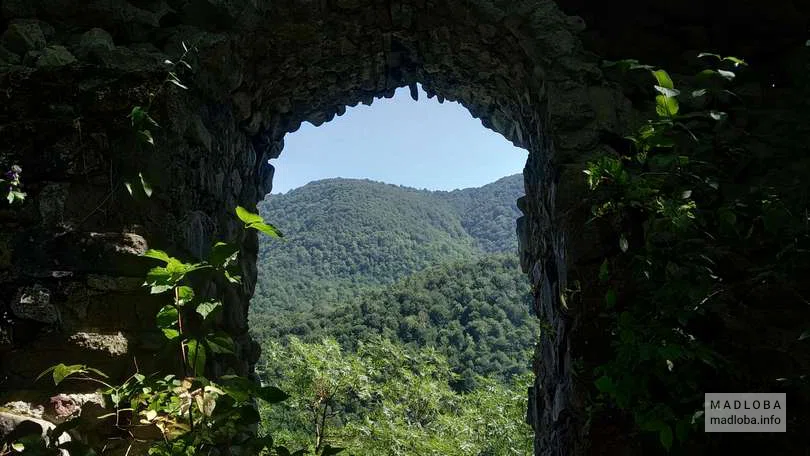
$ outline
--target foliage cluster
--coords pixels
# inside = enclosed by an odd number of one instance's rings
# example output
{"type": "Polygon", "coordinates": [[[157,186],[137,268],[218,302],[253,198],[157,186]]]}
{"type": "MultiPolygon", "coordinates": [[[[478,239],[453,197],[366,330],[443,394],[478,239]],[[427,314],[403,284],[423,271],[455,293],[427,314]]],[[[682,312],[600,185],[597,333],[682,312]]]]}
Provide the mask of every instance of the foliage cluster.
{"type": "Polygon", "coordinates": [[[271,195],[259,208],[262,214],[290,234],[286,243],[261,243],[259,258],[259,278],[251,309],[254,315],[284,310],[305,311],[317,303],[317,307],[327,307],[351,301],[369,289],[392,283],[414,272],[441,263],[470,257],[480,253],[512,250],[516,247],[515,220],[519,213],[514,201],[523,194],[521,175],[515,175],[478,189],[468,189],[449,192],[432,192],[361,180],[331,179],[312,183],[283,195],[271,195]]]}
{"type": "Polygon", "coordinates": [[[345,350],[354,350],[371,335],[378,335],[412,348],[434,347],[446,357],[454,372],[460,375],[456,388],[463,390],[472,389],[476,377],[483,376],[508,381],[512,376],[528,372],[533,346],[539,331],[538,319],[530,313],[531,301],[529,286],[514,254],[493,254],[425,269],[390,286],[367,292],[355,300],[338,307],[305,312],[282,312],[257,314],[252,317],[252,330],[259,341],[284,340],[286,335],[294,335],[305,341],[316,342],[325,337],[336,339],[345,350]]]}
{"type": "MultiPolygon", "coordinates": [[[[112,408],[112,412],[97,418],[107,420],[116,433],[110,438],[130,440],[130,446],[139,440],[153,440],[147,453],[157,456],[169,456],[226,453],[257,454],[262,451],[286,452],[284,447],[274,448],[272,437],[258,438],[249,433],[250,426],[256,426],[260,418],[253,401],[257,398],[271,404],[283,401],[288,396],[276,387],[261,385],[245,377],[230,373],[213,380],[206,377],[206,369],[213,357],[234,355],[234,342],[228,334],[214,329],[218,314],[222,311],[224,292],[211,296],[198,295],[192,285],[219,275],[229,284],[241,284],[241,279],[235,273],[240,244],[215,243],[208,260],[198,263],[186,263],[159,250],[147,250],[143,256],[162,263],[148,271],[144,285],[149,288],[151,294],[165,294],[170,296],[170,302],[159,310],[156,316],[156,325],[164,335],[167,350],[177,352],[183,375],[158,373],[147,375],[137,372],[120,384],[111,384],[103,372],[88,366],[58,364],[43,372],[39,378],[50,375],[57,386],[67,380],[91,382],[102,386],[98,391],[112,408]]],[[[82,425],[81,417],[70,417],[67,421],[49,432],[51,438],[43,440],[40,425],[19,427],[4,440],[5,449],[9,454],[38,455],[58,455],[65,450],[72,456],[87,456],[96,454],[95,449],[79,440],[60,439],[61,435],[82,425]]],[[[278,238],[281,234],[258,215],[238,206],[236,213],[246,230],[253,229],[278,238]]]]}
{"type": "Polygon", "coordinates": [[[713,322],[748,309],[769,307],[768,301],[777,295],[798,309],[806,305],[801,284],[808,269],[807,181],[800,174],[807,170],[806,163],[795,162],[796,169],[771,172],[780,158],[773,147],[757,149],[755,138],[743,128],[748,118],[745,99],[729,88],[747,64],[738,58],[703,53],[699,57],[709,68],[678,79],[678,86],[666,71],[627,60],[609,64],[627,71],[648,71],[654,84],[653,114],[631,137],[628,149],[596,157],[584,171],[593,196],[593,217],[613,227],[617,232],[615,254],[605,259],[599,277],[605,288],[603,320],[611,329],[613,354],[608,362],[596,368],[595,375],[601,406],[616,407],[631,414],[640,431],[656,433],[660,444],[668,450],[688,442],[701,422],[704,392],[712,390],[710,382],[722,368],[726,386],[736,370],[713,332],[713,322]],[[622,270],[633,271],[630,277],[613,273],[622,270]]]}
{"type": "Polygon", "coordinates": [[[532,433],[524,418],[527,402],[525,389],[531,382],[526,373],[507,384],[481,377],[475,390],[461,394],[449,388],[454,376],[446,359],[433,349],[412,350],[382,338],[370,338],[368,342],[360,343],[355,351],[342,350],[337,341],[325,339],[318,343],[307,344],[293,337],[288,344],[272,343],[265,346],[266,356],[261,375],[269,379],[281,379],[281,387],[298,393],[282,406],[262,409],[263,425],[270,430],[284,428],[283,432],[275,432],[274,437],[283,444],[307,448],[317,455],[329,455],[331,448],[345,448],[345,454],[360,456],[443,456],[526,455],[532,452],[532,433]]]}

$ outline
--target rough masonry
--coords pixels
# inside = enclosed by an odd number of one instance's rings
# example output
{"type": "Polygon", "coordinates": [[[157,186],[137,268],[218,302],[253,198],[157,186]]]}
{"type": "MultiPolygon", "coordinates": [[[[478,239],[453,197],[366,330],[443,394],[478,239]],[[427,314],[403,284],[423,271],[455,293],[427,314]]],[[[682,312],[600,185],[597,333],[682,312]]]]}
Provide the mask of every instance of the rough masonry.
{"type": "MultiPolygon", "coordinates": [[[[232,210],[237,205],[252,207],[272,188],[273,169],[266,161],[281,154],[285,136],[306,121],[319,125],[345,113],[346,107],[393,95],[397,87],[423,85],[430,96],[463,103],[482,124],[529,151],[519,225],[521,263],[536,291],[535,309],[555,331],[539,342],[528,418],[536,430],[536,455],[604,454],[591,446],[584,410],[582,387],[571,375],[572,359],[583,355],[582,309],[566,307],[560,297],[572,274],[587,285],[606,242],[583,225],[581,162],[609,145],[605,138],[621,134],[635,121],[630,102],[600,72],[600,58],[582,42],[621,47],[612,53],[630,52],[626,40],[586,2],[561,2],[567,13],[548,0],[6,0],[0,6],[0,164],[19,163],[29,200],[21,207],[0,209],[0,403],[17,404],[14,413],[49,420],[57,414],[51,399],[55,393],[45,382],[32,382],[39,372],[58,361],[90,364],[120,377],[131,373],[135,362],[144,371],[160,362],[152,317],[162,303],[139,286],[146,264],[135,255],[151,246],[191,260],[203,257],[214,239],[236,240],[238,225],[232,210]],[[155,148],[135,147],[127,115],[133,106],[147,104],[154,95],[155,148]],[[190,90],[164,84],[168,60],[184,54],[182,42],[199,49],[188,56],[192,69],[179,74],[190,90]],[[141,172],[155,189],[152,198],[131,198],[123,186],[141,172]],[[578,14],[591,17],[598,27],[590,30],[578,14]]],[[[229,297],[221,324],[238,342],[238,356],[218,360],[212,373],[249,372],[260,354],[247,333],[247,306],[255,284],[257,239],[250,235],[242,247],[243,288],[229,297]]],[[[652,36],[646,21],[637,28],[642,37],[652,36]]]]}

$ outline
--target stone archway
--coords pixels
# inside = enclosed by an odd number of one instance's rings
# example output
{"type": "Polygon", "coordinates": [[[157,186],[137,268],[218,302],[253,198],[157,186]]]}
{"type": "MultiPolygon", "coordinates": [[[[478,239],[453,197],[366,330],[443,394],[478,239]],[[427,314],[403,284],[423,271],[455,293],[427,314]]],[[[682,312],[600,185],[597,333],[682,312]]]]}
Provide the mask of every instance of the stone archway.
{"type": "MultiPolygon", "coordinates": [[[[237,225],[230,212],[237,204],[252,206],[271,188],[273,171],[266,161],[282,152],[284,135],[308,121],[317,125],[345,112],[345,106],[393,95],[395,88],[421,83],[430,95],[463,103],[482,123],[530,152],[524,175],[527,196],[518,203],[525,216],[518,221],[521,261],[535,292],[535,308],[554,330],[539,343],[529,418],[536,430],[536,454],[583,454],[589,448],[578,388],[570,372],[573,353],[581,338],[580,309],[565,307],[561,299],[569,275],[576,274],[586,286],[599,253],[600,239],[582,229],[580,163],[600,148],[602,133],[621,131],[630,109],[620,92],[603,81],[595,57],[584,50],[576,36],[585,27],[581,19],[564,15],[552,1],[410,1],[342,0],[263,2],[243,0],[51,2],[5,1],[2,12],[7,22],[2,59],[11,64],[0,77],[8,101],[0,110],[0,128],[7,139],[0,150],[3,160],[21,163],[31,198],[22,211],[2,214],[2,296],[8,321],[0,323],[0,390],[13,392],[5,399],[46,405],[50,390],[30,380],[57,361],[94,364],[115,375],[125,375],[135,358],[145,370],[154,351],[150,330],[157,301],[139,290],[143,264],[130,255],[151,246],[189,257],[202,257],[214,238],[234,239],[237,225]],[[180,54],[182,41],[200,48],[187,79],[193,90],[166,89],[155,101],[154,112],[160,125],[154,149],[138,150],[129,145],[126,112],[158,89],[165,75],[163,60],[180,54]],[[123,192],[122,179],[140,171],[149,178],[155,193],[149,200],[134,202],[123,192]]],[[[212,367],[216,374],[230,368],[243,373],[250,371],[259,354],[247,331],[247,305],[255,284],[257,239],[249,236],[243,247],[244,287],[228,299],[222,326],[239,342],[238,356],[212,367]]]]}

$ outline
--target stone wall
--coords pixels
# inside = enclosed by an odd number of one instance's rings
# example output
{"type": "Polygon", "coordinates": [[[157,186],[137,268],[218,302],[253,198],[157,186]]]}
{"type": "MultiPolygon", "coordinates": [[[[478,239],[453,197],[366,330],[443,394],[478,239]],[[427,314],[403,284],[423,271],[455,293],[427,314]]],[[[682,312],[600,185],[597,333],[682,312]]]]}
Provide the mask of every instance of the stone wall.
{"type": "MultiPolygon", "coordinates": [[[[518,221],[521,261],[535,291],[536,312],[553,328],[538,344],[528,418],[536,430],[536,455],[575,455],[609,450],[591,448],[583,406],[589,382],[572,378],[572,360],[590,356],[589,340],[598,340],[599,329],[589,325],[586,311],[601,299],[589,290],[601,255],[613,241],[585,223],[581,162],[608,146],[603,138],[622,133],[633,121],[633,109],[619,90],[602,78],[597,56],[584,48],[579,37],[592,36],[580,17],[566,15],[550,0],[38,0],[5,0],[2,4],[0,51],[0,165],[21,164],[28,200],[23,206],[0,211],[0,403],[13,403],[25,410],[13,412],[54,419],[53,387],[31,379],[54,362],[88,363],[121,378],[137,365],[143,371],[172,364],[160,354],[152,318],[161,302],[139,287],[146,264],[134,255],[151,246],[188,259],[202,258],[213,239],[236,240],[238,225],[231,212],[236,205],[251,207],[272,187],[273,168],[266,161],[281,154],[284,135],[308,121],[318,125],[346,112],[346,107],[393,95],[397,87],[422,85],[430,96],[462,102],[482,123],[530,152],[525,171],[526,196],[519,204],[525,216],[518,221]],[[158,94],[151,111],[158,123],[154,147],[136,147],[127,116],[132,106],[147,104],[151,94],[158,94]],[[182,55],[182,41],[199,49],[188,58],[193,69],[180,75],[190,90],[161,85],[167,71],[164,61],[182,55]],[[152,198],[131,199],[122,183],[142,173],[155,190],[152,198]],[[574,304],[561,300],[570,278],[578,279],[586,293],[574,304]]],[[[259,353],[247,332],[247,306],[255,284],[256,237],[249,236],[242,247],[243,288],[228,298],[221,325],[238,340],[238,356],[218,359],[211,372],[249,372],[259,353]]],[[[590,12],[582,2],[562,1],[567,12],[590,12]]],[[[596,14],[597,31],[611,31],[610,25],[596,14]]],[[[632,56],[629,48],[613,51],[632,56]]]]}

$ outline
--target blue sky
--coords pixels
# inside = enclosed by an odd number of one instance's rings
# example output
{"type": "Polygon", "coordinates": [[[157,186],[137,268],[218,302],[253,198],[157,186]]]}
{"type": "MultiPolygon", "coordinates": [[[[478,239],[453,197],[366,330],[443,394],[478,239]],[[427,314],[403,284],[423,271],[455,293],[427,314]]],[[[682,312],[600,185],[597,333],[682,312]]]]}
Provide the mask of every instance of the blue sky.
{"type": "Polygon", "coordinates": [[[345,114],[319,127],[304,123],[299,130],[285,136],[285,147],[279,159],[270,161],[276,168],[273,193],[283,193],[312,181],[332,177],[365,178],[388,183],[435,190],[450,190],[484,185],[505,176],[521,172],[528,153],[523,149],[517,148],[500,135],[487,129],[460,104],[449,102],[440,105],[435,98],[429,100],[421,89],[418,103],[413,101],[406,88],[400,88],[392,99],[378,99],[370,106],[360,105],[348,108],[345,114]]]}

